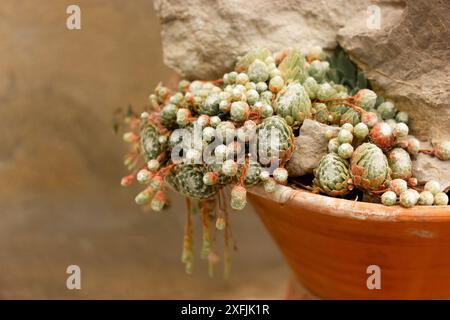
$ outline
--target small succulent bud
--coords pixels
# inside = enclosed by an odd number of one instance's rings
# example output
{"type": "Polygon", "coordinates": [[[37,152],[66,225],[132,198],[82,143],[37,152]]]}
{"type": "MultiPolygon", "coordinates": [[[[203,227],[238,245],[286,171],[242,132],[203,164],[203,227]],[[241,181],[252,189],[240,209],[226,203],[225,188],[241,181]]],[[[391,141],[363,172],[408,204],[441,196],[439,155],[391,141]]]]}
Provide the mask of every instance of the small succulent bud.
{"type": "Polygon", "coordinates": [[[253,105],[258,101],[259,97],[259,93],[254,89],[251,89],[247,91],[247,102],[251,105],[253,105]]]}
{"type": "Polygon", "coordinates": [[[400,194],[408,189],[408,186],[406,181],[401,179],[395,179],[391,181],[389,185],[389,189],[399,196],[400,194]]]}
{"type": "Polygon", "coordinates": [[[159,144],[163,145],[167,143],[168,141],[168,136],[166,135],[160,135],[158,138],[158,140],[159,144]]]}
{"type": "Polygon", "coordinates": [[[408,208],[412,207],[417,204],[418,198],[419,197],[416,191],[412,189],[408,189],[400,194],[400,203],[403,207],[408,208]]]}
{"type": "Polygon", "coordinates": [[[218,218],[217,216],[216,223],[216,228],[219,230],[224,230],[226,223],[225,219],[223,218],[225,217],[220,216],[218,218]]]}
{"type": "Polygon", "coordinates": [[[407,124],[409,120],[409,117],[407,113],[405,112],[398,112],[395,118],[397,122],[401,122],[407,124]]]}
{"type": "Polygon", "coordinates": [[[264,82],[258,82],[256,85],[256,89],[259,94],[260,94],[265,91],[268,90],[268,87],[266,83],[264,82]]]}
{"type": "Polygon", "coordinates": [[[235,210],[242,210],[245,206],[247,202],[246,199],[246,195],[247,191],[244,187],[240,185],[235,185],[237,186],[234,186],[231,192],[231,207],[235,210]]]}
{"type": "Polygon", "coordinates": [[[219,173],[217,172],[207,172],[203,177],[203,183],[206,185],[213,185],[217,184],[218,180],[219,173]]]}
{"type": "Polygon", "coordinates": [[[391,101],[387,101],[382,103],[378,106],[377,110],[381,116],[381,118],[385,120],[394,118],[396,114],[396,109],[394,103],[391,102],[391,101]]]}
{"type": "Polygon", "coordinates": [[[197,118],[197,123],[199,126],[204,127],[208,125],[209,125],[210,119],[209,115],[203,114],[201,115],[197,118]]]}
{"type": "Polygon", "coordinates": [[[359,140],[365,140],[368,135],[369,131],[368,126],[364,123],[360,122],[362,123],[358,123],[354,128],[353,133],[359,140]]]}
{"type": "Polygon", "coordinates": [[[143,205],[149,202],[151,199],[153,195],[154,191],[150,186],[149,188],[147,188],[138,194],[135,198],[135,200],[136,204],[141,205],[143,205]]]}
{"type": "Polygon", "coordinates": [[[261,115],[264,118],[268,118],[272,116],[274,111],[271,105],[267,103],[265,103],[262,108],[261,115]]]}
{"type": "Polygon", "coordinates": [[[354,97],[355,101],[359,106],[365,110],[369,110],[373,108],[374,108],[377,98],[377,97],[376,93],[369,89],[362,89],[358,91],[354,97]]]}
{"type": "Polygon", "coordinates": [[[261,181],[265,182],[266,181],[270,178],[270,173],[266,170],[264,170],[260,172],[260,177],[261,181]]]}
{"type": "Polygon", "coordinates": [[[430,180],[425,184],[424,189],[425,191],[429,191],[434,195],[435,195],[441,191],[441,187],[439,182],[434,180],[430,180]]]}
{"type": "Polygon", "coordinates": [[[164,180],[162,176],[156,175],[150,181],[149,185],[153,190],[157,190],[161,189],[164,183],[164,180]]]}
{"type": "Polygon", "coordinates": [[[221,161],[225,159],[227,159],[226,158],[228,154],[228,150],[227,146],[222,144],[215,147],[214,153],[217,160],[221,161]]]}
{"type": "Polygon", "coordinates": [[[273,177],[277,183],[283,184],[287,182],[288,176],[288,171],[284,168],[278,167],[280,168],[276,168],[273,173],[273,177]]]}
{"type": "Polygon", "coordinates": [[[384,150],[387,150],[393,146],[395,140],[391,126],[384,122],[379,122],[371,129],[369,133],[369,137],[370,141],[379,147],[384,150]]]}
{"type": "Polygon", "coordinates": [[[397,194],[392,191],[387,191],[382,194],[381,199],[382,204],[386,206],[391,206],[396,204],[397,198],[397,194]]]}
{"type": "Polygon", "coordinates": [[[216,116],[212,116],[211,118],[210,116],[210,125],[214,128],[216,128],[221,122],[221,121],[220,117],[216,116]]]}
{"type": "Polygon", "coordinates": [[[409,130],[408,126],[404,123],[401,122],[396,124],[394,130],[394,134],[396,137],[403,138],[407,136],[409,132],[409,130]]]}
{"type": "Polygon", "coordinates": [[[408,180],[412,175],[412,162],[409,154],[404,149],[400,148],[395,148],[388,153],[388,159],[389,165],[391,169],[391,177],[395,179],[399,178],[400,179],[408,180]]]}
{"type": "Polygon", "coordinates": [[[191,117],[191,113],[188,109],[182,108],[177,110],[177,114],[176,121],[178,125],[183,127],[189,124],[190,119],[191,117]]]}
{"type": "Polygon", "coordinates": [[[275,69],[271,69],[269,72],[269,77],[272,78],[279,76],[281,76],[281,73],[279,69],[277,68],[273,68],[275,69]]]}
{"type": "Polygon", "coordinates": [[[442,192],[440,192],[434,195],[434,205],[447,205],[449,200],[449,199],[446,193],[442,192]]]}
{"type": "Polygon", "coordinates": [[[229,84],[233,84],[237,81],[236,80],[238,73],[234,71],[233,71],[229,73],[228,74],[228,82],[229,84]]]}
{"type": "Polygon", "coordinates": [[[139,183],[144,184],[149,182],[150,180],[152,175],[150,171],[146,169],[141,169],[137,174],[136,179],[139,183]]]}
{"type": "Polygon", "coordinates": [[[141,120],[147,120],[149,117],[150,116],[148,112],[142,112],[140,116],[141,120]]]}
{"type": "Polygon", "coordinates": [[[227,159],[222,165],[222,172],[226,175],[231,177],[236,175],[236,174],[238,170],[238,165],[234,160],[230,159],[227,159]]]}
{"type": "Polygon", "coordinates": [[[269,83],[269,87],[270,91],[274,93],[278,93],[283,87],[284,85],[284,81],[282,77],[281,76],[272,77],[269,83]]]}
{"type": "Polygon", "coordinates": [[[231,120],[238,122],[241,122],[246,120],[249,114],[249,107],[247,103],[242,101],[232,102],[230,112],[231,120]]]}
{"type": "Polygon", "coordinates": [[[238,84],[232,89],[232,93],[231,93],[233,102],[234,101],[240,101],[244,99],[245,98],[245,94],[246,90],[245,86],[238,84]]]}
{"type": "Polygon", "coordinates": [[[434,151],[434,155],[439,159],[443,161],[445,161],[450,160],[450,141],[442,141],[444,142],[435,143],[433,146],[434,151]]]}
{"type": "Polygon", "coordinates": [[[263,102],[264,101],[268,103],[271,103],[273,96],[272,92],[270,91],[265,91],[260,94],[260,98],[263,102]]]}
{"type": "Polygon", "coordinates": [[[308,70],[309,75],[316,79],[317,81],[321,82],[324,78],[325,75],[329,68],[329,63],[325,61],[323,62],[319,60],[315,60],[310,63],[308,70]]]}
{"type": "Polygon", "coordinates": [[[340,145],[338,149],[338,155],[344,159],[348,159],[352,156],[354,149],[352,145],[348,143],[344,143],[340,145]]]}
{"type": "Polygon", "coordinates": [[[151,110],[156,110],[159,106],[158,99],[156,95],[154,94],[150,94],[148,99],[149,101],[150,106],[151,110]]]}
{"type": "Polygon", "coordinates": [[[273,193],[275,191],[277,183],[276,182],[274,179],[269,177],[264,183],[264,188],[265,192],[269,193],[273,193]]]}
{"type": "Polygon", "coordinates": [[[310,99],[314,99],[316,98],[320,87],[316,80],[312,77],[308,77],[303,84],[304,87],[310,99]]]}
{"type": "Polygon", "coordinates": [[[147,166],[148,170],[150,170],[152,172],[156,172],[159,168],[160,164],[158,160],[154,159],[152,159],[147,162],[147,166]]]}
{"type": "Polygon", "coordinates": [[[320,84],[317,91],[317,98],[321,99],[325,99],[332,98],[336,93],[336,92],[332,86],[327,82],[320,84]]]}
{"type": "Polygon", "coordinates": [[[132,132],[131,132],[124,133],[123,138],[123,139],[125,142],[130,143],[138,141],[140,137],[136,134],[132,132]]]}
{"type": "Polygon", "coordinates": [[[363,112],[361,116],[361,122],[365,124],[370,128],[371,128],[377,124],[378,120],[376,113],[372,112],[363,112]]]}
{"type": "Polygon", "coordinates": [[[216,130],[212,127],[205,127],[202,132],[203,138],[206,142],[209,142],[213,140],[215,136],[216,132],[216,130]]]}
{"type": "Polygon", "coordinates": [[[184,79],[182,80],[178,83],[178,91],[182,92],[182,93],[187,91],[189,87],[190,83],[188,80],[184,79]]]}
{"type": "Polygon", "coordinates": [[[179,105],[181,104],[184,98],[183,94],[179,92],[174,95],[170,97],[169,102],[170,103],[178,106],[179,105]]]}
{"type": "Polygon", "coordinates": [[[256,90],[256,83],[254,82],[248,82],[245,86],[247,90],[247,94],[249,90],[256,90]]]}
{"type": "Polygon", "coordinates": [[[248,78],[253,82],[264,82],[268,80],[269,76],[269,69],[266,63],[258,59],[257,59],[249,66],[248,71],[248,78]]]}
{"type": "Polygon", "coordinates": [[[434,197],[432,193],[429,191],[424,191],[419,194],[418,203],[420,205],[425,205],[430,206],[428,205],[433,205],[434,201],[434,197]]]}
{"type": "Polygon", "coordinates": [[[325,133],[325,137],[327,140],[331,140],[331,139],[336,137],[336,131],[334,130],[328,129],[328,131],[327,129],[325,133]]]}
{"type": "Polygon", "coordinates": [[[406,148],[409,154],[413,156],[417,155],[419,151],[420,147],[420,144],[419,140],[413,137],[408,137],[406,141],[407,142],[407,146],[406,148]]]}
{"type": "Polygon", "coordinates": [[[340,144],[338,140],[338,138],[331,138],[328,144],[328,151],[334,153],[338,153],[338,151],[340,144]]]}
{"type": "Polygon", "coordinates": [[[132,184],[133,180],[134,180],[134,176],[133,175],[129,175],[124,177],[121,179],[121,186],[123,187],[127,187],[132,184]]]}
{"type": "Polygon", "coordinates": [[[245,85],[249,80],[249,76],[245,73],[239,73],[236,78],[236,83],[238,84],[245,85]]]}
{"type": "Polygon", "coordinates": [[[339,142],[339,143],[344,144],[342,143],[347,143],[351,144],[353,140],[353,136],[351,132],[347,130],[343,129],[342,128],[338,134],[337,138],[339,142]]]}
{"type": "Polygon", "coordinates": [[[220,100],[219,106],[219,110],[224,113],[228,113],[230,110],[231,106],[231,102],[226,100],[222,100],[221,102],[220,100]]]}
{"type": "Polygon", "coordinates": [[[344,130],[346,130],[350,132],[351,133],[353,133],[354,128],[352,124],[348,123],[344,123],[341,128],[344,130]]]}
{"type": "Polygon", "coordinates": [[[160,190],[161,191],[157,191],[151,202],[151,206],[152,210],[158,212],[162,210],[166,204],[165,195],[164,191],[160,190]]]}

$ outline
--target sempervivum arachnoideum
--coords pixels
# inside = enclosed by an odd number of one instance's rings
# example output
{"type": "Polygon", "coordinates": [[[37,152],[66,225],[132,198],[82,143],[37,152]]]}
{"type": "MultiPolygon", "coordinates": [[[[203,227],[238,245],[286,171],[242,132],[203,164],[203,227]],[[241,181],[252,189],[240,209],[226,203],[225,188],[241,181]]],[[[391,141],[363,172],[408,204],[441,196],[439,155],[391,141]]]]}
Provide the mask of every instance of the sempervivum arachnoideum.
{"type": "Polygon", "coordinates": [[[284,164],[291,156],[294,146],[294,135],[292,129],[282,117],[278,116],[272,116],[265,119],[259,124],[257,129],[259,162],[263,164],[270,159],[277,158],[281,164],[284,164]]]}
{"type": "Polygon", "coordinates": [[[390,170],[388,161],[382,150],[374,144],[370,143],[365,143],[356,148],[356,149],[353,153],[350,164],[350,172],[355,186],[367,191],[376,191],[385,189],[387,183],[390,179],[390,170]]]}
{"type": "Polygon", "coordinates": [[[151,124],[147,122],[143,127],[140,133],[140,140],[141,148],[146,160],[155,159],[157,158],[159,154],[163,151],[163,147],[159,140],[160,135],[157,129],[151,124]]]}
{"type": "MultiPolygon", "coordinates": [[[[243,184],[247,187],[252,186],[257,184],[262,181],[261,180],[260,176],[262,169],[261,165],[258,162],[254,161],[249,161],[248,165],[245,168],[245,176],[243,180],[243,184]]],[[[237,175],[239,178],[242,175],[244,166],[240,164],[237,175]]]]}
{"type": "Polygon", "coordinates": [[[174,167],[167,175],[165,178],[166,183],[173,189],[178,192],[190,198],[199,199],[206,199],[210,198],[215,195],[216,191],[215,187],[210,185],[206,185],[203,180],[203,177],[206,172],[205,168],[203,166],[197,165],[179,164],[174,167]]]}
{"type": "Polygon", "coordinates": [[[433,146],[434,154],[438,159],[445,161],[450,160],[450,141],[445,141],[437,143],[436,142],[433,146]]]}
{"type": "Polygon", "coordinates": [[[408,180],[412,175],[412,162],[410,156],[408,152],[401,148],[395,148],[389,152],[388,157],[388,161],[391,171],[391,177],[394,179],[401,179],[408,180]]]}
{"type": "Polygon", "coordinates": [[[277,114],[284,118],[289,125],[298,125],[302,124],[304,119],[310,119],[312,116],[311,101],[304,87],[298,82],[294,81],[283,88],[278,94],[275,102],[274,109],[277,114]]]}
{"type": "Polygon", "coordinates": [[[384,150],[387,150],[391,148],[395,142],[395,138],[394,133],[392,128],[388,123],[384,122],[379,122],[373,126],[369,133],[369,140],[373,143],[379,147],[384,150]]]}
{"type": "Polygon", "coordinates": [[[331,196],[346,195],[351,189],[351,181],[348,166],[348,162],[334,153],[329,153],[322,157],[317,167],[314,171],[315,176],[314,185],[320,189],[323,192],[331,196]]]}

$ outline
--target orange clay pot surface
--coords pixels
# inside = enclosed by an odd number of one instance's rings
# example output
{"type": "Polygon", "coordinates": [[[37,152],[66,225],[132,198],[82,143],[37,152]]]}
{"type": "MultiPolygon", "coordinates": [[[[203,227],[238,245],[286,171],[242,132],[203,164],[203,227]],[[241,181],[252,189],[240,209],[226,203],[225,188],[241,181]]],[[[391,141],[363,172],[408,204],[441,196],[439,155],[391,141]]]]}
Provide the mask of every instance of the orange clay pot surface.
{"type": "Polygon", "coordinates": [[[298,279],[312,294],[325,299],[407,299],[430,298],[450,298],[450,206],[418,206],[408,209],[398,206],[388,207],[378,204],[358,202],[319,195],[280,186],[274,194],[268,195],[260,188],[250,189],[250,201],[281,250],[298,279]],[[381,289],[368,289],[367,280],[372,273],[366,273],[369,265],[376,265],[380,267],[381,275],[381,289]]]}

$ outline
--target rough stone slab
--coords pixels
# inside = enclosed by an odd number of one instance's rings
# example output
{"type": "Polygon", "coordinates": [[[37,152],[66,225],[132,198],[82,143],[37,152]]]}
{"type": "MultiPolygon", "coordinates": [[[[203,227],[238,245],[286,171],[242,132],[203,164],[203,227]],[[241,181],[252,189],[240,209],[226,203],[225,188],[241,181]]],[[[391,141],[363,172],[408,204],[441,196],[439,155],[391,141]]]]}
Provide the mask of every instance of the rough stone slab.
{"type": "Polygon", "coordinates": [[[380,2],[381,14],[381,30],[368,30],[365,19],[360,19],[361,15],[357,15],[351,20],[338,32],[338,41],[371,81],[376,90],[394,101],[399,109],[410,114],[412,133],[423,140],[430,137],[435,139],[450,138],[450,63],[450,5],[449,1],[407,0],[403,2],[380,2]]]}
{"type": "Polygon", "coordinates": [[[220,0],[216,1],[206,0],[190,0],[186,1],[168,0],[155,0],[154,5],[162,25],[162,35],[165,63],[185,77],[204,79],[216,78],[234,66],[238,56],[255,47],[266,47],[272,51],[276,51],[293,46],[307,47],[317,45],[330,49],[336,47],[336,33],[345,24],[347,20],[361,10],[365,10],[372,1],[362,0],[342,0],[326,1],[304,0],[283,1],[263,0],[220,0]]]}
{"type": "Polygon", "coordinates": [[[438,181],[443,189],[450,187],[450,161],[442,161],[432,156],[425,154],[420,153],[412,162],[413,177],[418,179],[419,184],[423,184],[430,180],[434,180],[438,181]]]}

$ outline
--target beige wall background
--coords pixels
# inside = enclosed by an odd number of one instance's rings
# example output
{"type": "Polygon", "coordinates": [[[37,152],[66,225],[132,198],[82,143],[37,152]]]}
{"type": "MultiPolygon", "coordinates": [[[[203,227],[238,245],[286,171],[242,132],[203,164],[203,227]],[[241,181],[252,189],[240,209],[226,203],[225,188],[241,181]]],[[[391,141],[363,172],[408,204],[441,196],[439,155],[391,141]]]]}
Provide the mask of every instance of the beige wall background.
{"type": "Polygon", "coordinates": [[[220,274],[212,280],[206,275],[206,265],[197,255],[194,275],[187,276],[179,260],[184,220],[184,200],[172,194],[172,209],[159,214],[142,212],[132,201],[138,189],[122,189],[118,183],[126,171],[122,164],[126,147],[112,129],[112,113],[118,107],[125,107],[130,103],[137,107],[145,104],[148,94],[159,81],[168,79],[170,72],[162,63],[159,25],[150,0],[102,0],[76,1],[54,0],[3,0],[0,9],[0,286],[0,298],[159,298],[283,298],[289,272],[278,251],[254,213],[249,210],[232,216],[233,234],[239,249],[233,256],[233,272],[230,280],[223,280],[220,274]],[[80,265],[82,274],[82,289],[70,291],[66,287],[66,267],[72,264],[80,265]],[[81,30],[66,29],[66,7],[75,3],[81,7],[81,30]]]}

